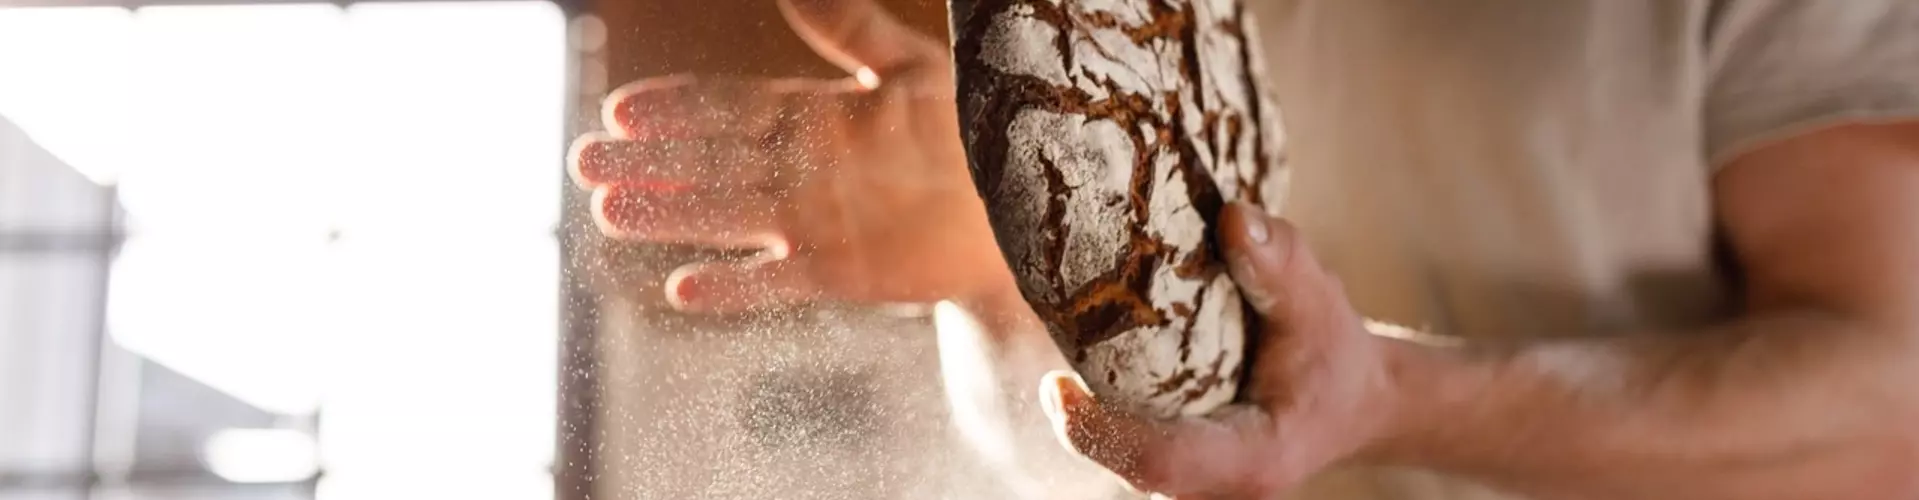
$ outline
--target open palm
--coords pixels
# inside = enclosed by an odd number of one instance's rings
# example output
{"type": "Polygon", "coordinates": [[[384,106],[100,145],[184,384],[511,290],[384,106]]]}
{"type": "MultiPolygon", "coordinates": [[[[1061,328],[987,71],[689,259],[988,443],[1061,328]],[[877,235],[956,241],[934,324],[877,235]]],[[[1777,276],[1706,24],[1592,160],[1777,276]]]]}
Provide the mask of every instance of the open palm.
{"type": "Polygon", "coordinates": [[[602,232],[619,239],[767,250],[760,259],[692,264],[675,271],[665,284],[669,302],[686,311],[731,311],[821,299],[861,302],[923,302],[1010,290],[1013,280],[994,244],[982,205],[967,173],[953,97],[953,74],[943,46],[899,23],[871,2],[780,2],[792,27],[820,54],[853,74],[840,80],[739,80],[680,75],[646,80],[622,87],[605,101],[606,133],[584,136],[574,143],[571,166],[575,181],[595,192],[592,210],[602,232]]]}

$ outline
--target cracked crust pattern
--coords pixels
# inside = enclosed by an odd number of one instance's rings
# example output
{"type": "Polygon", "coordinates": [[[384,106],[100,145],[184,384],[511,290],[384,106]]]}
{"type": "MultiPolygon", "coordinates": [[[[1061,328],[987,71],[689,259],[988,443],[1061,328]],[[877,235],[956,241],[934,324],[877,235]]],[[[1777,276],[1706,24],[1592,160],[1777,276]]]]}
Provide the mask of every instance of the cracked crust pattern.
{"type": "Polygon", "coordinates": [[[986,203],[999,245],[1018,278],[1021,292],[1095,391],[1154,416],[1202,414],[1233,400],[1239,385],[1252,317],[1225,272],[1211,227],[1225,202],[1243,199],[1276,209],[1286,183],[1278,109],[1263,93],[1252,21],[1238,0],[952,0],[961,123],[975,184],[986,203]]]}

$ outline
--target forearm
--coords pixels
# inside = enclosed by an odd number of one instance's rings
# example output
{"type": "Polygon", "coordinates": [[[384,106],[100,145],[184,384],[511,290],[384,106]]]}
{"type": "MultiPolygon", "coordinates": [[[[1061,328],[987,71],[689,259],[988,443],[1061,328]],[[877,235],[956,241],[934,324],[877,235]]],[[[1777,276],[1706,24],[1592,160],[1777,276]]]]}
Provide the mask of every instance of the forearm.
{"type": "Polygon", "coordinates": [[[1510,349],[1436,349],[1406,345],[1403,351],[1404,420],[1382,448],[1385,457],[1476,475],[1524,489],[1567,498],[1884,498],[1889,494],[1912,495],[1919,480],[1919,461],[1915,461],[1914,427],[1919,425],[1919,392],[1912,387],[1919,363],[1902,326],[1855,321],[1828,315],[1786,312],[1754,316],[1706,330],[1597,339],[1552,340],[1510,349]]]}

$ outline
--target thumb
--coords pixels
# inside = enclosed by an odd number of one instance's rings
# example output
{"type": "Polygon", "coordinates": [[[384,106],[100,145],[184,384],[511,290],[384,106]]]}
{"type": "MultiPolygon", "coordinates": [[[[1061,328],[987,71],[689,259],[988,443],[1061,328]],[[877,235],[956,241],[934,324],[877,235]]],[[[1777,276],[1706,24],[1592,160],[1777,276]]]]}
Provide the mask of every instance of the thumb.
{"type": "Polygon", "coordinates": [[[1267,450],[1273,438],[1271,419],[1262,411],[1249,406],[1232,406],[1209,416],[1159,420],[1147,419],[1095,401],[1082,378],[1070,372],[1056,371],[1044,376],[1040,398],[1057,435],[1067,447],[1116,474],[1133,489],[1164,495],[1224,495],[1258,497],[1266,493],[1267,450]]]}
{"type": "Polygon", "coordinates": [[[887,76],[920,64],[942,60],[945,47],[901,23],[872,0],[780,0],[778,4],[784,16],[804,41],[824,58],[853,74],[866,70],[880,76],[887,76]]]}
{"type": "Polygon", "coordinates": [[[1220,234],[1229,271],[1248,303],[1264,318],[1296,327],[1319,326],[1315,322],[1333,319],[1330,312],[1347,308],[1343,286],[1322,267],[1291,224],[1282,219],[1267,216],[1256,206],[1239,202],[1231,205],[1220,217],[1220,234]]]}

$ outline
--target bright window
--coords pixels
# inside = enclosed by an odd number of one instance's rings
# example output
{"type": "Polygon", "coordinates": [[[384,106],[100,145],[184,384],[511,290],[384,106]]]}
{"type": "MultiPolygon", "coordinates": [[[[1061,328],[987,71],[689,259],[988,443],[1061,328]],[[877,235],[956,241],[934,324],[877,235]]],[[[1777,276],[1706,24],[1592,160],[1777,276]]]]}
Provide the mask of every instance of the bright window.
{"type": "MultiPolygon", "coordinates": [[[[151,7],[0,9],[0,117],[17,124],[33,145],[51,153],[38,169],[92,180],[117,198],[124,217],[100,217],[62,197],[0,188],[1,221],[65,213],[87,213],[91,232],[124,235],[104,286],[108,350],[125,350],[146,377],[102,376],[101,413],[92,436],[96,464],[122,459],[130,470],[202,467],[230,484],[299,482],[326,471],[311,492],[322,500],[551,498],[560,276],[557,228],[561,211],[566,23],[558,8],[543,1],[488,1],[151,7]],[[245,411],[215,429],[152,424],[153,411],[214,414],[208,401],[229,401],[245,411]],[[216,397],[162,400],[169,392],[150,388],[163,376],[180,378],[216,397]]],[[[74,435],[80,419],[9,415],[50,395],[8,388],[10,368],[0,364],[0,422],[28,422],[0,430],[0,439],[74,435]]],[[[0,243],[0,300],[52,300],[37,295],[52,257],[10,256],[0,243]]],[[[85,335],[101,309],[81,305],[54,327],[0,330],[0,353],[85,335]]],[[[109,498],[284,498],[251,494],[143,490],[134,473],[109,498]]],[[[32,227],[37,238],[62,227],[51,223],[32,227]]]]}

